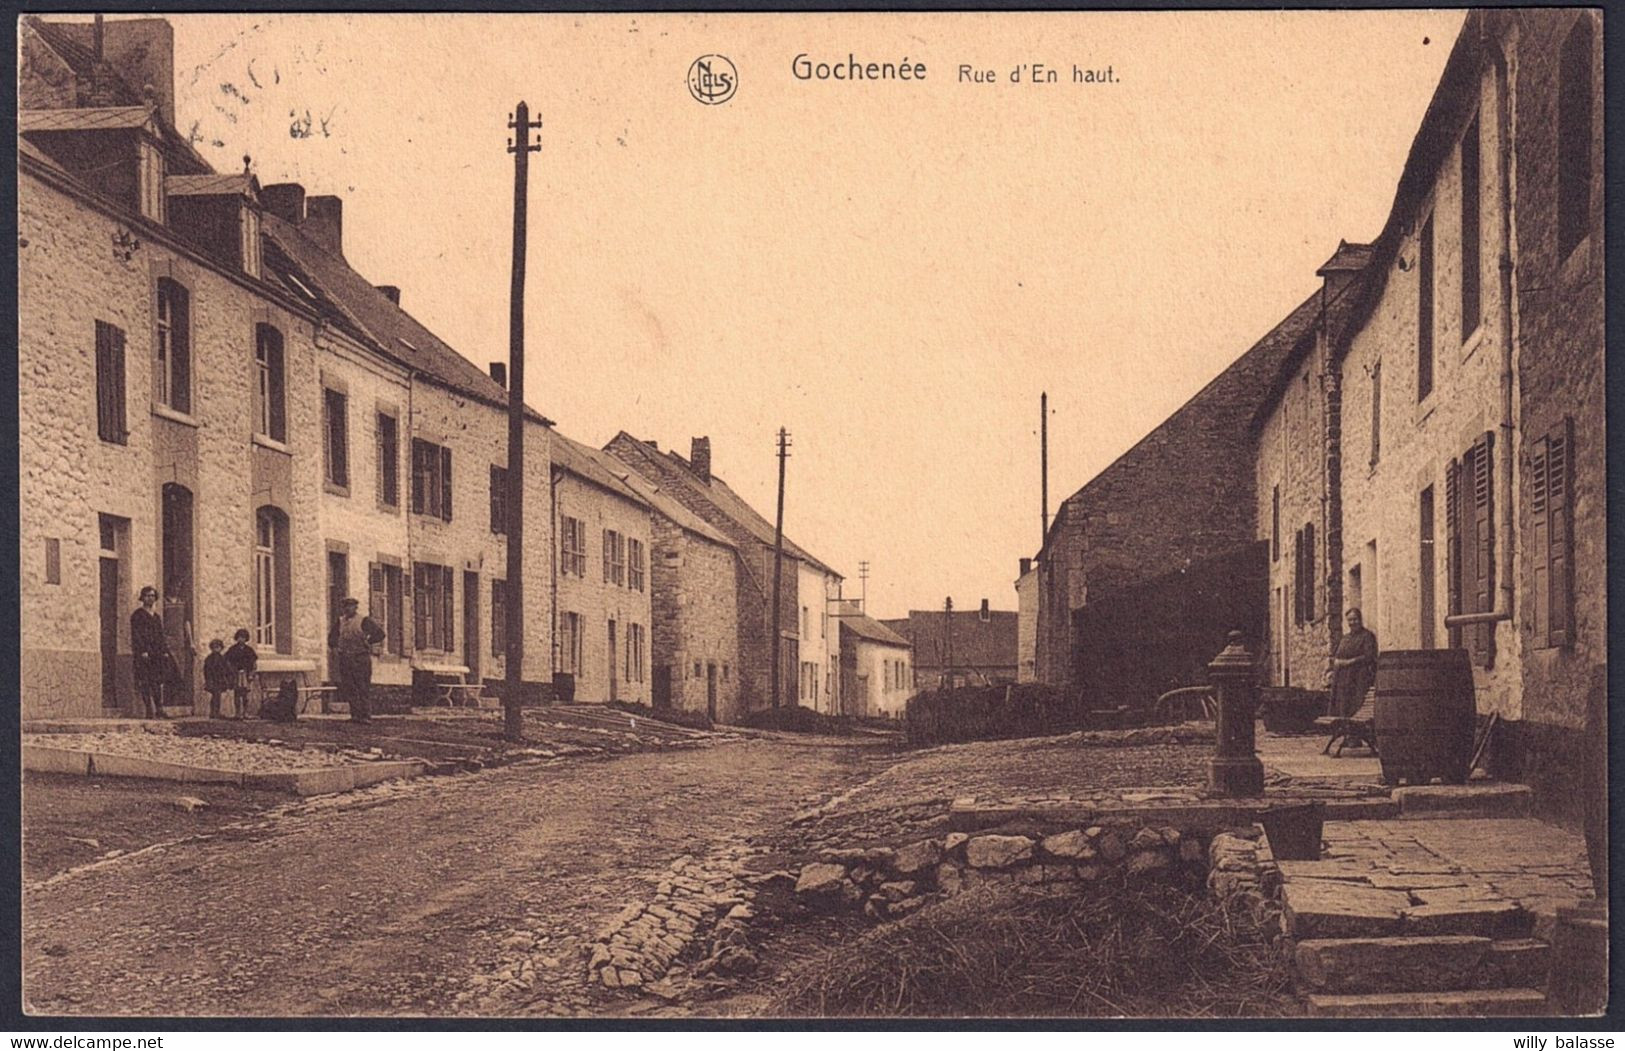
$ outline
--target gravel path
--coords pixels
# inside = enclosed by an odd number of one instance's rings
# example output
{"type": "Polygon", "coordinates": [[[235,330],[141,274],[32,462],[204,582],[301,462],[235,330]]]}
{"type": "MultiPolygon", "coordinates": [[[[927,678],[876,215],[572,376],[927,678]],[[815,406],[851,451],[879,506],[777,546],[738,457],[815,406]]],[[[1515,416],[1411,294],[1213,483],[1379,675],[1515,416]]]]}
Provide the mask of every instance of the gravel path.
{"type": "Polygon", "coordinates": [[[200,1016],[355,1015],[598,1014],[621,1005],[587,983],[586,961],[595,934],[629,903],[650,899],[675,858],[702,855],[756,831],[780,827],[795,813],[864,775],[853,768],[862,747],[812,747],[779,740],[749,740],[698,750],[629,756],[609,761],[509,767],[307,806],[253,832],[155,848],[24,890],[23,977],[26,1009],[49,1014],[200,1016]]]}

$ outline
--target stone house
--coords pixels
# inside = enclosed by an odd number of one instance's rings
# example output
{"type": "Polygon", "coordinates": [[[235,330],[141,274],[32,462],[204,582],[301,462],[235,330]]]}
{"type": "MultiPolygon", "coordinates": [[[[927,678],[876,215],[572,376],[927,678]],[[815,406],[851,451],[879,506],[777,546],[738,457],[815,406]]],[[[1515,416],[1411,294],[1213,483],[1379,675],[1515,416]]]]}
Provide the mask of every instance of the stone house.
{"type": "MultiPolygon", "coordinates": [[[[768,707],[771,693],[774,527],[711,471],[710,439],[694,438],[689,459],[621,431],[605,449],[737,545],[736,607],[737,611],[740,707],[745,711],[768,707]]],[[[839,600],[842,576],[786,536],[783,541],[783,570],[780,580],[780,616],[781,704],[801,704],[827,712],[839,711],[839,632],[829,629],[829,614],[839,600]]]]}
{"type": "Polygon", "coordinates": [[[912,610],[906,618],[885,619],[879,623],[908,642],[913,656],[913,685],[918,690],[949,686],[1004,684],[1018,682],[1018,612],[991,610],[989,600],[983,599],[978,610],[912,610]]]}
{"type": "Polygon", "coordinates": [[[1019,564],[1019,572],[1015,584],[1017,596],[1017,648],[1018,662],[1017,681],[1021,683],[1036,681],[1037,659],[1038,574],[1032,558],[1021,558],[1019,564]]]}
{"type": "Polygon", "coordinates": [[[649,705],[651,698],[651,595],[652,529],[650,504],[629,482],[627,469],[606,453],[556,433],[552,442],[552,478],[554,529],[560,543],[555,556],[555,674],[569,677],[575,701],[599,703],[619,700],[649,705]]]}
{"type": "Polygon", "coordinates": [[[716,722],[733,723],[745,711],[741,705],[737,591],[741,572],[737,545],[654,483],[628,468],[623,481],[645,499],[651,510],[650,587],[651,701],[654,706],[703,712],[716,722]]]}
{"type": "Polygon", "coordinates": [[[855,603],[843,602],[838,615],[842,680],[843,714],[858,717],[901,718],[905,713],[908,699],[915,693],[911,645],[908,640],[877,620],[865,614],[855,603]]]}
{"type": "MultiPolygon", "coordinates": [[[[387,692],[431,668],[500,675],[501,660],[481,661],[481,625],[501,622],[502,538],[482,510],[505,453],[505,391],[399,309],[397,290],[373,288],[342,260],[342,202],[288,185],[261,188],[251,174],[216,174],[173,129],[171,37],[162,19],[62,25],[29,17],[22,24],[24,106],[19,116],[19,316],[23,697],[24,715],[92,715],[133,709],[127,618],[142,584],[159,587],[172,649],[187,673],[208,639],[250,629],[265,673],[321,678],[330,608],[344,593],[364,597],[388,636],[375,673],[387,692]]],[[[534,472],[526,497],[536,554],[527,573],[534,602],[551,591],[547,423],[533,413],[534,472]]],[[[538,627],[526,650],[527,677],[541,683],[551,675],[547,618],[526,618],[538,627]]]]}

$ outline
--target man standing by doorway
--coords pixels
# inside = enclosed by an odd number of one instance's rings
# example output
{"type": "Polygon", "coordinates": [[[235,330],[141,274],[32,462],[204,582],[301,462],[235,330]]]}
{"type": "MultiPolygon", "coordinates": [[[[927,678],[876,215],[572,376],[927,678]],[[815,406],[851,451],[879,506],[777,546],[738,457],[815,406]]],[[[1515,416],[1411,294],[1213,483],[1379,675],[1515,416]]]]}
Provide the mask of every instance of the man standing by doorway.
{"type": "Polygon", "coordinates": [[[330,631],[328,647],[337,653],[337,699],[347,704],[352,722],[365,723],[371,721],[368,697],[370,691],[372,647],[384,641],[385,633],[375,621],[359,614],[357,598],[349,597],[342,600],[339,615],[330,631]]]}

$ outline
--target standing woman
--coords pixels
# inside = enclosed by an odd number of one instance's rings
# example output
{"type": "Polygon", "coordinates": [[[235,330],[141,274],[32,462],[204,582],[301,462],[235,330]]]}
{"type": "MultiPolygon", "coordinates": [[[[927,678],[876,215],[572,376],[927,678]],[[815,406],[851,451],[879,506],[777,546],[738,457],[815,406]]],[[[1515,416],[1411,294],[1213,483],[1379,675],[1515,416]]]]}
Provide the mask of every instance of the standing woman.
{"type": "Polygon", "coordinates": [[[171,679],[171,661],[161,616],[154,608],[159,598],[156,588],[149,585],[142,588],[139,596],[141,604],[131,615],[131,645],[134,677],[138,692],[143,702],[145,716],[151,718],[164,718],[162,703],[163,686],[171,679]]]}

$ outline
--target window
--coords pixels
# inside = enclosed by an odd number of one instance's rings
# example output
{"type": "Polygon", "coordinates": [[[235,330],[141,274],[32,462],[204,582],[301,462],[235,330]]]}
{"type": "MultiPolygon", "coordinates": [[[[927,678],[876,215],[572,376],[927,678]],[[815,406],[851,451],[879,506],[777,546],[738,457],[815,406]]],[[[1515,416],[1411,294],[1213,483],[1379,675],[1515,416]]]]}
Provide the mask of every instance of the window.
{"type": "Polygon", "coordinates": [[[1480,120],[1476,115],[1467,129],[1461,144],[1461,172],[1462,188],[1461,211],[1462,267],[1461,290],[1461,335],[1464,342],[1477,331],[1481,323],[1481,183],[1480,120]]]}
{"type": "MultiPolygon", "coordinates": [[[[1446,468],[1446,509],[1448,610],[1450,614],[1493,612],[1495,590],[1493,488],[1493,432],[1485,432],[1459,459],[1453,459],[1446,468]]],[[[1450,646],[1468,648],[1474,664],[1486,668],[1493,666],[1495,652],[1494,623],[1450,628],[1450,646]]]]}
{"type": "Polygon", "coordinates": [[[1418,565],[1419,597],[1419,646],[1423,649],[1432,649],[1435,645],[1435,502],[1433,486],[1423,488],[1419,497],[1418,513],[1419,560],[1418,565]]]}
{"type": "Polygon", "coordinates": [[[505,535],[507,531],[507,469],[493,464],[490,468],[490,531],[497,535],[505,535]]]}
{"type": "Polygon", "coordinates": [[[632,623],[627,626],[625,676],[625,681],[640,683],[644,681],[645,630],[643,625],[632,623]]]}
{"type": "Polygon", "coordinates": [[[1270,534],[1271,561],[1278,561],[1280,556],[1280,488],[1277,484],[1272,490],[1271,535],[1270,534]]]}
{"type": "Polygon", "coordinates": [[[1313,523],[1308,523],[1295,533],[1295,559],[1293,588],[1294,594],[1294,622],[1300,624],[1315,621],[1315,576],[1316,572],[1315,531],[1313,523]]]}
{"type": "Polygon", "coordinates": [[[330,488],[340,490],[348,496],[349,479],[348,464],[347,395],[339,390],[324,387],[324,444],[325,480],[330,488]]]}
{"type": "Polygon", "coordinates": [[[385,633],[384,652],[398,656],[404,654],[404,606],[402,569],[398,564],[375,562],[369,565],[369,615],[385,633]]]}
{"type": "Polygon", "coordinates": [[[802,638],[810,638],[810,615],[808,607],[802,606],[800,612],[799,633],[802,638]]]}
{"type": "Polygon", "coordinates": [[[96,321],[96,373],[97,421],[98,436],[103,441],[119,444],[127,444],[125,381],[125,334],[122,329],[102,321],[96,321]]]}
{"type": "Polygon", "coordinates": [[[59,538],[46,538],[45,543],[45,584],[61,584],[61,543],[59,538]]]}
{"type": "Polygon", "coordinates": [[[381,507],[399,508],[399,486],[398,471],[399,449],[399,430],[397,417],[380,411],[376,418],[377,477],[377,499],[381,507]]]}
{"type": "Polygon", "coordinates": [[[1565,40],[1560,59],[1557,138],[1558,200],[1558,262],[1565,260],[1587,235],[1590,223],[1593,171],[1593,135],[1594,65],[1592,20],[1586,12],[1580,12],[1578,19],[1565,40]]]}
{"type": "Polygon", "coordinates": [[[1434,347],[1434,250],[1433,223],[1431,215],[1423,226],[1419,239],[1418,286],[1417,393],[1418,401],[1426,399],[1433,387],[1434,347]]]}
{"type": "Polygon", "coordinates": [[[721,681],[728,682],[730,677],[730,665],[726,662],[722,664],[721,681]]]}
{"type": "Polygon", "coordinates": [[[558,671],[565,673],[575,673],[579,671],[582,656],[581,647],[580,614],[572,612],[562,612],[560,616],[558,635],[558,671]]]}
{"type": "Polygon", "coordinates": [[[571,574],[585,578],[587,562],[585,551],[585,523],[580,519],[564,515],[561,522],[560,536],[561,550],[561,573],[567,575],[571,574]]]}
{"type": "Polygon", "coordinates": [[[505,652],[507,619],[506,614],[507,607],[505,582],[500,580],[491,580],[491,652],[493,656],[502,656],[505,652]]]}
{"type": "Polygon", "coordinates": [[[625,546],[624,537],[616,531],[606,530],[602,533],[603,545],[603,573],[605,582],[621,586],[625,581],[625,546]]]}
{"type": "Polygon", "coordinates": [[[821,613],[821,637],[828,639],[828,634],[829,615],[826,607],[821,613]]]}
{"type": "Polygon", "coordinates": [[[645,562],[643,544],[640,540],[628,539],[627,544],[627,587],[641,593],[644,589],[645,562]]]}
{"type": "Polygon", "coordinates": [[[452,652],[454,648],[454,601],[453,570],[449,567],[425,563],[414,563],[413,594],[414,616],[414,649],[452,652]]]}
{"type": "Polygon", "coordinates": [[[288,520],[279,508],[265,506],[256,511],[254,559],[254,643],[279,653],[292,653],[291,606],[291,568],[289,556],[288,520]]]}
{"type": "Polygon", "coordinates": [[[255,346],[256,384],[254,394],[254,424],[256,433],[278,442],[286,442],[285,381],[284,342],[281,332],[270,324],[261,323],[256,325],[255,346]]]}
{"type": "Polygon", "coordinates": [[[702,672],[701,668],[701,664],[698,660],[693,663],[693,677],[697,679],[701,677],[702,672]]]}
{"type": "Polygon", "coordinates": [[[412,445],[412,512],[448,521],[452,520],[452,472],[450,448],[414,438],[412,445]]]}
{"type": "Polygon", "coordinates": [[[1380,359],[1370,368],[1371,390],[1371,407],[1369,457],[1369,464],[1374,467],[1380,461],[1381,441],[1381,413],[1382,373],[1380,359]]]}
{"type": "Polygon", "coordinates": [[[1559,426],[1534,441],[1531,448],[1531,544],[1534,569],[1533,592],[1535,646],[1542,648],[1568,646],[1574,643],[1572,519],[1573,509],[1573,420],[1566,418],[1559,426]]]}
{"type": "Polygon", "coordinates": [[[160,278],[157,283],[156,304],[156,329],[154,345],[154,400],[159,404],[183,413],[190,413],[190,339],[189,294],[183,286],[168,278],[160,278]]]}

